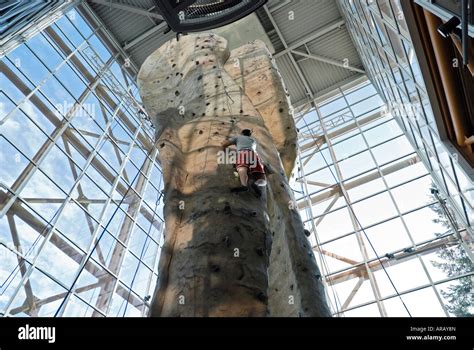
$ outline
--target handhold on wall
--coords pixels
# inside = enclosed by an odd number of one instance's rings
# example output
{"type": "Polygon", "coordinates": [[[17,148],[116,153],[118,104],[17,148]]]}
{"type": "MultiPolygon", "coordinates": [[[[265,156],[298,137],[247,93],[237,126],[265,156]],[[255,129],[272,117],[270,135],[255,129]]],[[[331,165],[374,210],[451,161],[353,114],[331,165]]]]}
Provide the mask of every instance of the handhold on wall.
{"type": "Polygon", "coordinates": [[[266,302],[268,298],[267,297],[263,292],[259,292],[257,295],[257,297],[260,301],[265,302],[266,302]]]}

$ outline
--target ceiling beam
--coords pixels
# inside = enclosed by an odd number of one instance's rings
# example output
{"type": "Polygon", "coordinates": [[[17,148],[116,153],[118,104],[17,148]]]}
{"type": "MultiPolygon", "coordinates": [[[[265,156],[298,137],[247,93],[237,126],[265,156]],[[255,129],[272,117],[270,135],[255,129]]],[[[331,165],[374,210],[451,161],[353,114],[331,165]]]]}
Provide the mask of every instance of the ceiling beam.
{"type": "MultiPolygon", "coordinates": [[[[316,39],[344,26],[345,21],[341,18],[316,31],[311,33],[311,34],[306,36],[294,43],[288,46],[286,44],[284,50],[273,55],[275,59],[276,58],[288,53],[293,50],[311,41],[316,39]]],[[[273,18],[270,18],[271,21],[274,22],[273,18]]],[[[277,24],[273,24],[275,28],[277,24]]],[[[282,37],[280,34],[280,40],[282,37]]]]}
{"type": "Polygon", "coordinates": [[[133,6],[123,4],[112,1],[102,0],[89,0],[90,2],[106,6],[112,8],[129,12],[135,14],[145,16],[152,18],[157,18],[155,19],[163,20],[163,17],[159,14],[152,12],[149,11],[145,9],[133,6]]]}
{"type": "Polygon", "coordinates": [[[290,52],[297,55],[316,60],[325,63],[336,66],[356,72],[360,73],[365,74],[365,71],[356,67],[346,64],[343,63],[337,60],[314,54],[310,54],[294,50],[291,50],[290,52]]]}
{"type": "MultiPolygon", "coordinates": [[[[306,90],[306,94],[313,100],[314,100],[314,94],[301,69],[294,59],[293,55],[290,54],[289,57],[292,63],[292,64],[296,71],[299,78],[306,90]]],[[[273,26],[285,48],[285,50],[289,50],[289,48],[276,22],[271,13],[266,5],[263,6],[263,7],[273,26]]]]}
{"type": "Polygon", "coordinates": [[[292,2],[292,0],[286,0],[281,3],[275,5],[269,8],[270,13],[271,12],[274,12],[280,9],[288,4],[292,2]]]}
{"type": "Polygon", "coordinates": [[[124,45],[122,49],[127,50],[136,45],[141,41],[145,40],[147,38],[153,34],[163,29],[167,26],[167,22],[161,22],[161,23],[153,27],[141,34],[124,45]]]}

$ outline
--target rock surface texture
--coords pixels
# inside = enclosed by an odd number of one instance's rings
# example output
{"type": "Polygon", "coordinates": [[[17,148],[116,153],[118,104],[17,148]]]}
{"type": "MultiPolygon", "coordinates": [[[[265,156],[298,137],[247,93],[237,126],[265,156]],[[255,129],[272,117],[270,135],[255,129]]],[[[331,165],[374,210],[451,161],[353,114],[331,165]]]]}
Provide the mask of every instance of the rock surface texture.
{"type": "Polygon", "coordinates": [[[155,126],[165,186],[164,209],[166,233],[159,264],[159,277],[152,303],[151,316],[329,316],[320,275],[287,179],[294,167],[297,136],[286,91],[278,71],[268,51],[262,42],[256,41],[229,52],[226,40],[213,34],[196,34],[169,41],[147,58],[139,73],[138,80],[142,100],[155,126]],[[268,183],[265,193],[259,198],[252,192],[233,194],[229,189],[240,185],[231,164],[220,161],[221,144],[228,137],[239,133],[246,128],[253,130],[253,136],[258,142],[257,150],[263,161],[272,171],[267,176],[268,183]]]}

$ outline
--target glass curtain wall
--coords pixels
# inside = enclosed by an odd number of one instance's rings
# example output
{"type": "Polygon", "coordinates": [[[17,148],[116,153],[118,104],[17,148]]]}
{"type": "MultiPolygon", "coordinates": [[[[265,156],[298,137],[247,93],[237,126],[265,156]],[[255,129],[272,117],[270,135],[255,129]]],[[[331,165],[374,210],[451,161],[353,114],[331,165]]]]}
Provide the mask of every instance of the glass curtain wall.
{"type": "Polygon", "coordinates": [[[440,139],[420,69],[412,44],[402,9],[399,0],[383,0],[379,1],[363,0],[340,0],[339,3],[359,52],[370,77],[390,110],[397,118],[406,134],[434,177],[437,185],[452,205],[458,219],[464,223],[472,234],[472,226],[474,222],[474,181],[466,175],[459,162],[459,157],[456,152],[450,153],[440,139]]]}
{"type": "Polygon", "coordinates": [[[449,219],[450,211],[432,191],[433,178],[397,121],[369,80],[354,87],[342,88],[331,98],[313,105],[310,111],[296,115],[300,148],[298,172],[292,182],[301,212],[320,266],[325,276],[328,298],[335,316],[453,316],[472,313],[471,287],[473,274],[472,263],[466,251],[467,246],[460,239],[460,235],[466,235],[466,228],[459,222],[453,227],[449,219]]]}
{"type": "Polygon", "coordinates": [[[154,131],[141,108],[139,95],[134,80],[119,62],[126,62],[126,58],[115,55],[100,39],[102,27],[86,22],[76,10],[72,10],[46,29],[0,59],[0,133],[0,316],[145,316],[148,312],[150,296],[155,286],[163,226],[161,193],[163,185],[154,139],[154,131]]]}

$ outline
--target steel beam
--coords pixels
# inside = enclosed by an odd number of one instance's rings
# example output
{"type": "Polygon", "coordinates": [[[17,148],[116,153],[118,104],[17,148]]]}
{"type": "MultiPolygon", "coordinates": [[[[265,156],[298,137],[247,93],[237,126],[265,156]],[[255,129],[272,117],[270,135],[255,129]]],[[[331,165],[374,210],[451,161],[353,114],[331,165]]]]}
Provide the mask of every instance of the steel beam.
{"type": "Polygon", "coordinates": [[[161,23],[151,28],[130,41],[123,46],[123,50],[127,50],[135,46],[140,42],[146,39],[150,36],[161,30],[163,30],[167,27],[167,23],[165,22],[161,22],[161,23]]]}
{"type": "MultiPolygon", "coordinates": [[[[420,158],[416,155],[410,158],[400,161],[382,169],[381,170],[382,175],[376,171],[368,174],[355,180],[345,183],[345,188],[349,190],[384,176],[391,174],[414,164],[420,162],[420,158]]],[[[311,204],[314,205],[322,202],[336,195],[340,192],[338,188],[334,187],[328,191],[321,194],[317,195],[311,197],[311,204]]],[[[298,209],[304,209],[307,205],[306,201],[303,200],[298,203],[298,209]]]]}
{"type": "Polygon", "coordinates": [[[160,14],[148,11],[148,10],[134,6],[127,5],[115,2],[111,0],[110,1],[104,0],[89,0],[90,2],[106,6],[110,8],[116,9],[143,16],[149,17],[150,18],[154,18],[159,20],[163,20],[163,18],[160,14]]]}
{"type": "MultiPolygon", "coordinates": [[[[297,48],[309,42],[327,34],[335,30],[343,27],[346,22],[342,18],[337,20],[332,23],[327,25],[319,30],[315,31],[308,35],[302,38],[296,42],[289,45],[284,44],[285,48],[284,50],[273,55],[274,59],[284,55],[297,48]]],[[[276,24],[272,16],[270,19],[276,30],[276,24]]],[[[267,15],[271,16],[271,12],[267,10],[267,15]]],[[[282,36],[280,31],[280,41],[282,36]]],[[[277,29],[277,34],[279,31],[277,29]]]]}
{"type": "Polygon", "coordinates": [[[306,53],[295,50],[290,50],[291,53],[304,57],[316,60],[317,61],[325,63],[332,65],[352,71],[360,73],[365,74],[365,71],[356,67],[347,64],[347,65],[342,62],[336,60],[312,53],[306,53]]]}

